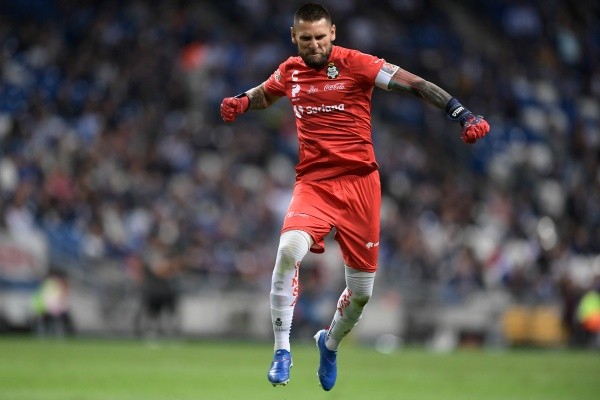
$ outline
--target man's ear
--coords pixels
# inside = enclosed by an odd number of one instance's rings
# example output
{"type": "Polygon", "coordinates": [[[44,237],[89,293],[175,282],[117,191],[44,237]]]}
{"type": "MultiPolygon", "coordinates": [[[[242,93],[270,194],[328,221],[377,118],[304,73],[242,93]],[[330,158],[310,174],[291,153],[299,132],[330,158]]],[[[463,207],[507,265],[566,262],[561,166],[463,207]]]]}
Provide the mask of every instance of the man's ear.
{"type": "Polygon", "coordinates": [[[297,44],[297,41],[295,37],[295,32],[293,27],[290,27],[291,40],[293,44],[297,44]]]}
{"type": "Polygon", "coordinates": [[[331,27],[331,41],[334,41],[336,38],[336,27],[337,26],[333,25],[331,27]]]}

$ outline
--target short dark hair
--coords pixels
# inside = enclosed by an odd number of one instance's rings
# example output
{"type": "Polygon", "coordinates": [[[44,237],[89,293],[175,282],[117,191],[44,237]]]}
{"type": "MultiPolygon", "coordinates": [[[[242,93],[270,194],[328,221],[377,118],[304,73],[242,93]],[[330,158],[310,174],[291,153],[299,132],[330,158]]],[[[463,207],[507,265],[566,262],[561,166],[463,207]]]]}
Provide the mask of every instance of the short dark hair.
{"type": "Polygon", "coordinates": [[[324,19],[330,23],[331,23],[331,16],[327,9],[321,5],[316,3],[306,3],[298,8],[294,16],[294,26],[301,20],[311,22],[320,21],[318,20],[324,19]]]}

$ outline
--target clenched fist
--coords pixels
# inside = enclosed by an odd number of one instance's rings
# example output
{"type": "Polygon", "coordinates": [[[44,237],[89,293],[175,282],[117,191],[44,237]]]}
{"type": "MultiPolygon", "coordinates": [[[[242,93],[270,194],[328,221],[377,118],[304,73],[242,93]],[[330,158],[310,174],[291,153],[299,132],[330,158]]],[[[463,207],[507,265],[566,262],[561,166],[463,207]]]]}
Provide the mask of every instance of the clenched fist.
{"type": "Polygon", "coordinates": [[[233,122],[236,118],[238,114],[241,114],[248,110],[249,103],[249,99],[244,93],[243,95],[234,97],[228,97],[223,100],[220,107],[220,111],[222,119],[226,122],[233,122]]]}
{"type": "Polygon", "coordinates": [[[455,98],[451,98],[446,105],[446,113],[449,119],[459,122],[462,128],[462,133],[461,137],[464,142],[470,144],[474,143],[479,139],[485,136],[489,132],[490,127],[487,121],[481,116],[475,115],[465,107],[455,98]]]}
{"type": "Polygon", "coordinates": [[[461,137],[464,142],[470,144],[475,143],[479,139],[485,136],[489,132],[490,128],[488,122],[481,116],[477,116],[471,113],[459,121],[463,129],[461,137]]]}

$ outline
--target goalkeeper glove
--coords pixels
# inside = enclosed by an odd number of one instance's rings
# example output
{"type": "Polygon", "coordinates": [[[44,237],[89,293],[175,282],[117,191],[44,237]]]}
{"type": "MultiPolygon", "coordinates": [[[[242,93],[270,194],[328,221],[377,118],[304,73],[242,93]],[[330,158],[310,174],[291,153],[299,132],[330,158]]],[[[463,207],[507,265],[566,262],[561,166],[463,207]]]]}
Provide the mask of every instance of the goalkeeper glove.
{"type": "Polygon", "coordinates": [[[223,100],[220,107],[220,111],[222,119],[226,122],[232,122],[236,119],[237,115],[246,112],[249,106],[249,99],[245,93],[243,93],[233,97],[228,97],[223,100]]]}
{"type": "Polygon", "coordinates": [[[480,138],[484,137],[489,132],[490,127],[487,121],[481,116],[475,115],[463,106],[460,103],[456,98],[451,98],[446,106],[446,113],[449,119],[459,122],[462,128],[462,133],[461,138],[466,143],[475,143],[480,138]]]}

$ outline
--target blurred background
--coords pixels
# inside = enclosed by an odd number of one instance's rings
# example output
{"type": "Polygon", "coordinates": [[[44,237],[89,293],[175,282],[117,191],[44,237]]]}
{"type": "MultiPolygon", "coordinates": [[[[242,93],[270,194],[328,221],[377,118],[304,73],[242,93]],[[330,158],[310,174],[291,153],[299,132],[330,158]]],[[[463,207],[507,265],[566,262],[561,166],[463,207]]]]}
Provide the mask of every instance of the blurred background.
{"type": "MultiPolygon", "coordinates": [[[[285,98],[267,111],[245,114],[233,124],[223,124],[218,111],[221,100],[262,83],[286,57],[297,53],[288,36],[294,12],[301,2],[268,0],[170,1],[13,0],[0,2],[0,332],[59,337],[89,335],[135,337],[227,337],[271,341],[268,295],[280,227],[291,194],[297,145],[293,114],[285,98]]],[[[375,90],[373,98],[373,135],[382,177],[383,196],[380,265],[374,296],[352,337],[390,351],[402,345],[420,345],[443,351],[461,347],[554,346],[597,347],[600,322],[600,8],[596,1],[437,0],[325,1],[338,28],[337,43],[379,56],[445,88],[471,110],[485,116],[493,128],[488,136],[473,146],[461,143],[459,126],[447,120],[443,112],[414,97],[375,90]]],[[[337,244],[330,239],[324,256],[308,255],[301,268],[301,292],[292,335],[303,341],[329,322],[343,284],[343,268],[337,244]]]]}

